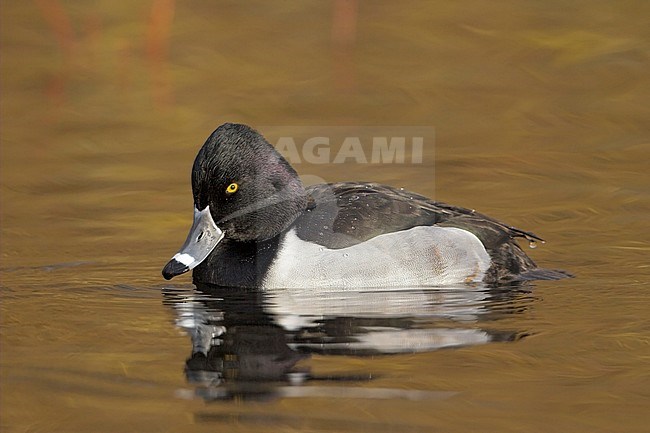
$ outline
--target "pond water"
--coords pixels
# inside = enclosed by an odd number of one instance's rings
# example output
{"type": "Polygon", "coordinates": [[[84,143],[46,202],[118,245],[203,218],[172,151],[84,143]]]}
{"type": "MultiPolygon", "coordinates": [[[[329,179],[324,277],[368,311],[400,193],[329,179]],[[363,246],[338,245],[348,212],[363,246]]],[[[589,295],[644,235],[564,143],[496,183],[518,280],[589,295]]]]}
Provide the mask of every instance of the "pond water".
{"type": "Polygon", "coordinates": [[[1,289],[1,429],[8,432],[365,431],[642,432],[650,424],[649,216],[650,98],[650,4],[643,1],[528,1],[425,3],[331,1],[315,2],[194,4],[157,0],[149,2],[4,2],[2,6],[1,289]],[[331,158],[292,161],[306,182],[360,180],[385,183],[479,211],[542,236],[547,242],[527,251],[541,266],[572,271],[577,278],[511,287],[404,288],[399,290],[245,291],[193,286],[188,274],[166,283],[159,271],[184,240],[193,212],[188,173],[198,148],[213,129],[225,121],[246,122],[272,137],[295,136],[297,152],[304,151],[304,130],[315,136],[351,131],[399,131],[403,136],[427,134],[420,159],[372,161],[372,144],[361,140],[368,163],[351,158],[334,161],[342,142],[332,139],[331,158]]]}

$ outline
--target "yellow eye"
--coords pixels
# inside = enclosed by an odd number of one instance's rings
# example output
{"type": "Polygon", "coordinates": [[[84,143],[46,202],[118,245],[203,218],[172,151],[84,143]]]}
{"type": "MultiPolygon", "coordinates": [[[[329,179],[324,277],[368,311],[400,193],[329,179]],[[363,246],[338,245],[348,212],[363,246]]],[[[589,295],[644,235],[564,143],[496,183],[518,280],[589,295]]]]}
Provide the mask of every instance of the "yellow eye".
{"type": "Polygon", "coordinates": [[[239,188],[238,184],[233,182],[226,188],[226,192],[227,194],[231,194],[235,193],[238,189],[239,188]]]}

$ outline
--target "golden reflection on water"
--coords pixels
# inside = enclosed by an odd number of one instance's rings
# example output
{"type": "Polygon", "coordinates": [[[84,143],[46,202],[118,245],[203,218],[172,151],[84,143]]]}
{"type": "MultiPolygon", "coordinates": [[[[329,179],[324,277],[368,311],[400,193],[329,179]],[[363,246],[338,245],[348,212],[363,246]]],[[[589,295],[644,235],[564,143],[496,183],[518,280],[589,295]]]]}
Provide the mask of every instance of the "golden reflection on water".
{"type": "Polygon", "coordinates": [[[0,30],[2,49],[1,199],[2,203],[2,426],[9,431],[147,431],[227,428],[237,424],[242,431],[281,428],[365,431],[387,425],[392,429],[467,431],[471,429],[513,431],[642,431],[647,423],[647,345],[649,181],[646,173],[650,147],[648,3],[641,1],[546,2],[362,3],[353,1],[269,3],[182,4],[169,0],[129,3],[40,1],[3,4],[0,30]],[[373,387],[458,392],[458,397],[421,403],[399,400],[292,398],[261,405],[204,405],[173,396],[187,387],[182,371],[189,341],[173,327],[173,313],[161,303],[159,269],[184,237],[190,219],[189,168],[199,145],[217,125],[227,120],[291,130],[294,126],[425,126],[435,128],[436,143],[425,148],[423,164],[297,164],[300,174],[331,180],[374,180],[404,187],[444,201],[470,207],[541,235],[549,242],[530,253],[540,264],[576,272],[578,279],[534,286],[535,302],[525,313],[499,318],[499,327],[530,331],[532,336],[511,344],[493,343],[463,349],[369,358],[313,356],[312,369],[381,371],[373,387]]]}

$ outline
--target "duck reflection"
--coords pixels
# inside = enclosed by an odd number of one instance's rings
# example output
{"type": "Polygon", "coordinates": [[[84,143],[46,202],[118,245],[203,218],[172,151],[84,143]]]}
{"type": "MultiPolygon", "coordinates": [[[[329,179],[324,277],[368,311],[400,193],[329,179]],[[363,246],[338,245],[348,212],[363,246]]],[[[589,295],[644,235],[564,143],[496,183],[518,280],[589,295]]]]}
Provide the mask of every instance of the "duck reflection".
{"type": "MultiPolygon", "coordinates": [[[[192,344],[191,356],[186,361],[185,370],[188,381],[197,386],[195,394],[206,399],[268,399],[283,396],[310,395],[337,392],[331,387],[295,387],[310,381],[367,381],[377,376],[374,372],[350,372],[333,374],[317,374],[301,361],[309,358],[311,354],[360,356],[426,352],[440,349],[485,344],[492,341],[511,341],[526,335],[523,331],[498,329],[498,318],[524,312],[531,299],[530,291],[523,287],[492,288],[483,286],[470,287],[357,290],[350,289],[315,291],[241,289],[200,284],[194,289],[164,288],[164,302],[175,311],[176,325],[190,336],[192,344]]],[[[382,393],[392,394],[406,391],[373,389],[370,398],[381,398],[382,393]]]]}

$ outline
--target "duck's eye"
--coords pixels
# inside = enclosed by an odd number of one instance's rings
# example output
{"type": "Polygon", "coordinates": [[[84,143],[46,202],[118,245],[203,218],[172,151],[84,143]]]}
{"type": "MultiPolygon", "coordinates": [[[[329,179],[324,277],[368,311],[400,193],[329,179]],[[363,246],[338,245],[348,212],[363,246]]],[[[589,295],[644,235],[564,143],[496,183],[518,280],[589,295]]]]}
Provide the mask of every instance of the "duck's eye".
{"type": "Polygon", "coordinates": [[[226,187],[226,192],[227,194],[231,194],[235,193],[238,189],[239,188],[238,184],[233,182],[234,183],[229,184],[227,188],[226,187]]]}

